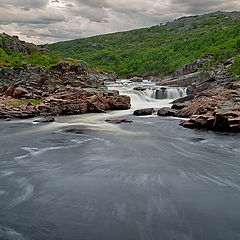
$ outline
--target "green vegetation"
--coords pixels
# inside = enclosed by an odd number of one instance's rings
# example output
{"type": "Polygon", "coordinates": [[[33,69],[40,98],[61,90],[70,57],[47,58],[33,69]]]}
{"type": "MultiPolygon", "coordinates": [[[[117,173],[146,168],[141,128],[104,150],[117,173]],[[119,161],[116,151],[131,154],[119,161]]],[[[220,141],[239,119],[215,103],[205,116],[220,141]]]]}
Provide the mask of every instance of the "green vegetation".
{"type": "MultiPolygon", "coordinates": [[[[46,45],[44,46],[56,54],[61,54],[62,57],[69,57],[82,60],[87,62],[93,67],[98,67],[105,71],[113,71],[117,73],[122,77],[135,76],[139,75],[144,76],[152,75],[155,76],[161,76],[171,74],[177,69],[183,67],[184,64],[191,62],[202,57],[208,53],[213,55],[211,66],[215,63],[222,62],[229,58],[237,56],[240,50],[240,13],[236,12],[232,14],[215,13],[201,16],[187,17],[176,20],[174,22],[136,30],[93,37],[46,45]]],[[[239,70],[237,63],[235,71],[239,70]]],[[[235,60],[238,62],[239,58],[235,60]]]]}
{"type": "Polygon", "coordinates": [[[20,103],[15,104],[11,103],[7,103],[6,105],[10,105],[14,107],[18,107],[24,104],[26,104],[30,102],[33,104],[38,105],[43,101],[41,100],[31,99],[27,99],[27,100],[19,102],[20,103]]]}
{"type": "Polygon", "coordinates": [[[34,64],[32,65],[40,66],[51,67],[52,65],[56,65],[59,61],[56,55],[52,53],[47,55],[43,55],[43,54],[37,52],[32,54],[30,54],[19,52],[12,52],[11,54],[7,54],[4,50],[0,48],[0,68],[3,67],[23,67],[24,64],[34,64]]]}
{"type": "Polygon", "coordinates": [[[15,67],[19,68],[23,67],[24,64],[32,64],[37,66],[41,66],[50,67],[59,63],[59,60],[56,54],[47,52],[48,51],[43,51],[39,48],[33,44],[22,42],[16,37],[11,37],[6,34],[0,34],[0,68],[7,67],[15,67]]]}
{"type": "Polygon", "coordinates": [[[232,70],[235,75],[240,75],[240,56],[236,56],[235,58],[235,62],[232,70]]]}

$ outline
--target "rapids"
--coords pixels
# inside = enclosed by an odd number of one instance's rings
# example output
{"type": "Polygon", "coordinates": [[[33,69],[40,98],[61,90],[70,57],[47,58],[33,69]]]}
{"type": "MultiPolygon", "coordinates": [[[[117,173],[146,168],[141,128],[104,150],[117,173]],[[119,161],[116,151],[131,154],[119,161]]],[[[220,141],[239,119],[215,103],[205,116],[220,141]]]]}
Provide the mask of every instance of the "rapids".
{"type": "Polygon", "coordinates": [[[236,240],[240,239],[240,173],[240,135],[185,129],[178,125],[178,119],[153,116],[141,117],[133,116],[132,112],[137,108],[170,106],[171,99],[186,95],[185,89],[156,86],[152,82],[132,83],[122,79],[114,83],[107,83],[109,89],[118,89],[120,93],[130,95],[132,100],[132,108],[124,111],[111,111],[106,113],[88,114],[75,116],[57,117],[55,123],[33,124],[33,119],[12,121],[10,122],[0,121],[0,240],[6,240],[144,240],[236,240]],[[124,118],[131,119],[134,123],[117,125],[104,122],[108,119],[124,118]],[[134,90],[140,86],[142,90],[134,90]]]}

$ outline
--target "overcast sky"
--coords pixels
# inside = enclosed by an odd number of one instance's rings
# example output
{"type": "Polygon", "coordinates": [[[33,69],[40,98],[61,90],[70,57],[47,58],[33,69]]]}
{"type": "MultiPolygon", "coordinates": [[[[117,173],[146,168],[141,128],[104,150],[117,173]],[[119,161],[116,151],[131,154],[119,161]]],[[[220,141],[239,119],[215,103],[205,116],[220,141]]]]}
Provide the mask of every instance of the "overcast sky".
{"type": "Polygon", "coordinates": [[[0,0],[0,32],[4,32],[13,35],[17,35],[23,40],[38,43],[48,43],[85,37],[101,34],[155,25],[187,15],[192,15],[222,10],[227,11],[240,10],[240,0],[0,0]]]}

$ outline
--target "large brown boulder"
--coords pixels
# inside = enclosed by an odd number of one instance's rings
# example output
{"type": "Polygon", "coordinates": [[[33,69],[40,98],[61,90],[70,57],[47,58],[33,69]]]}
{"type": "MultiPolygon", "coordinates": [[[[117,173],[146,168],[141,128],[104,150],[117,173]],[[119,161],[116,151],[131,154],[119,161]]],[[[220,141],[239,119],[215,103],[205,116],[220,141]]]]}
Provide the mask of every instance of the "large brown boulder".
{"type": "Polygon", "coordinates": [[[194,115],[187,121],[181,121],[180,124],[185,127],[190,128],[194,128],[203,129],[201,128],[209,129],[211,130],[225,132],[223,131],[240,132],[240,112],[231,112],[223,113],[219,112],[214,115],[207,114],[205,115],[194,115]]]}
{"type": "Polygon", "coordinates": [[[109,101],[111,109],[118,110],[123,110],[130,109],[131,105],[131,100],[129,96],[124,95],[120,95],[118,96],[114,96],[110,97],[109,101]]]}
{"type": "Polygon", "coordinates": [[[154,111],[154,109],[152,108],[146,108],[144,109],[139,109],[134,111],[133,115],[139,116],[152,115],[154,111]]]}
{"type": "Polygon", "coordinates": [[[203,92],[197,95],[192,101],[190,105],[180,110],[177,115],[179,117],[189,117],[190,119],[186,121],[179,123],[185,127],[194,128],[203,128],[212,130],[217,131],[223,131],[240,132],[240,91],[237,86],[239,84],[232,84],[224,87],[220,87],[203,92]]]}

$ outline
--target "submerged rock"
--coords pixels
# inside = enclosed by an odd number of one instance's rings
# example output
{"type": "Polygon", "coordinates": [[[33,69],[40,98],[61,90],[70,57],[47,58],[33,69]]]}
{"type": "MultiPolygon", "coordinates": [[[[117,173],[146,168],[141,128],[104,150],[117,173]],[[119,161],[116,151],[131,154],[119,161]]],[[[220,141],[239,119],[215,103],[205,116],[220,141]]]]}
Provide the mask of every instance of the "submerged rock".
{"type": "Polygon", "coordinates": [[[37,119],[32,122],[36,122],[43,123],[48,122],[54,122],[55,120],[55,118],[53,117],[47,117],[45,118],[37,119]]]}
{"type": "Polygon", "coordinates": [[[145,87],[140,86],[138,87],[134,87],[133,90],[142,91],[144,91],[148,89],[145,87]]]}
{"type": "Polygon", "coordinates": [[[134,121],[126,119],[118,120],[112,120],[108,119],[104,121],[115,124],[127,123],[131,123],[134,121]]]}

